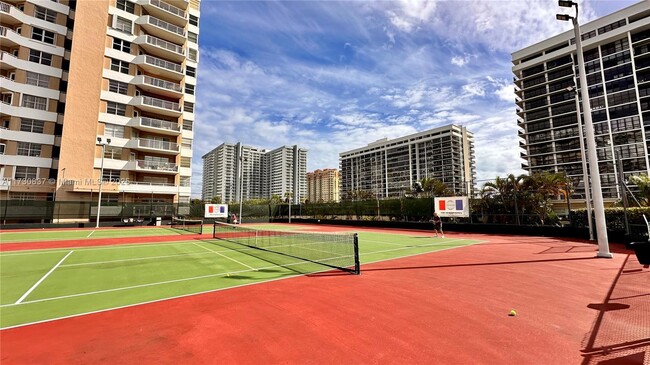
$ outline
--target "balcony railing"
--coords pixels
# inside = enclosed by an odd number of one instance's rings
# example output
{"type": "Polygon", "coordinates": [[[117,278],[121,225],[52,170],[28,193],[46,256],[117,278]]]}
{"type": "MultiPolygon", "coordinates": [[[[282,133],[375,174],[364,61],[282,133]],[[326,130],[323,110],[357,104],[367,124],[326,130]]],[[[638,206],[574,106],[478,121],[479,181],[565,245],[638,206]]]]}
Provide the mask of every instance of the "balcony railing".
{"type": "Polygon", "coordinates": [[[155,161],[141,160],[136,160],[137,164],[137,168],[141,169],[154,170],[163,171],[178,172],[178,166],[176,163],[164,162],[155,161]]]}
{"type": "Polygon", "coordinates": [[[150,3],[155,6],[168,12],[183,18],[185,18],[185,11],[181,9],[158,0],[151,0],[150,3]]]}
{"type": "Polygon", "coordinates": [[[7,30],[7,28],[3,26],[0,26],[0,36],[6,36],[7,30]]]}
{"type": "Polygon", "coordinates": [[[4,2],[0,2],[0,11],[7,13],[9,13],[12,6],[9,4],[4,2]]]}
{"type": "Polygon", "coordinates": [[[174,131],[180,131],[180,125],[177,123],[152,118],[142,117],[140,120],[140,125],[142,126],[156,128],[169,130],[174,131]]]}
{"type": "Polygon", "coordinates": [[[178,92],[182,92],[182,88],[180,84],[171,82],[164,80],[155,78],[148,76],[144,76],[143,81],[143,83],[160,88],[163,88],[169,90],[178,92]]]}
{"type": "Polygon", "coordinates": [[[180,112],[181,111],[180,104],[156,98],[146,96],[142,96],[142,102],[143,104],[160,108],[176,111],[180,112]]]}
{"type": "Polygon", "coordinates": [[[185,36],[185,30],[182,28],[164,21],[159,19],[152,16],[148,16],[148,23],[157,27],[162,28],[176,34],[183,36],[185,36]]]}
{"type": "Polygon", "coordinates": [[[179,54],[184,55],[184,48],[176,44],[163,40],[159,38],[148,35],[145,38],[146,43],[174,52],[179,54]]]}
{"type": "Polygon", "coordinates": [[[145,63],[153,65],[159,67],[163,68],[180,73],[182,73],[182,65],[171,62],[155,57],[146,54],[145,59],[145,63]]]}
{"type": "Polygon", "coordinates": [[[161,150],[174,151],[178,152],[179,148],[177,143],[164,141],[149,139],[138,139],[138,147],[157,149],[161,150]]]}

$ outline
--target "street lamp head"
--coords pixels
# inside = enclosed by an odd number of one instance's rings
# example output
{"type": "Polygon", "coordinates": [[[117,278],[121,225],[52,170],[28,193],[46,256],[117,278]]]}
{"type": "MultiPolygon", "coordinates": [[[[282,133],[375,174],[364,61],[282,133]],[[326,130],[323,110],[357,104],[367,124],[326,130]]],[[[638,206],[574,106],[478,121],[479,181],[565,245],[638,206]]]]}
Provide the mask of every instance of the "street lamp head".
{"type": "Polygon", "coordinates": [[[556,18],[557,20],[568,21],[572,19],[572,17],[566,14],[556,14],[556,18]]]}
{"type": "Polygon", "coordinates": [[[102,142],[102,138],[101,137],[97,137],[97,142],[100,143],[102,142]]]}
{"type": "Polygon", "coordinates": [[[559,6],[564,7],[573,7],[571,6],[576,5],[578,4],[572,1],[560,0],[558,2],[558,4],[559,6]]]}
{"type": "Polygon", "coordinates": [[[111,139],[109,138],[107,138],[107,144],[110,144],[111,143],[111,139]]]}

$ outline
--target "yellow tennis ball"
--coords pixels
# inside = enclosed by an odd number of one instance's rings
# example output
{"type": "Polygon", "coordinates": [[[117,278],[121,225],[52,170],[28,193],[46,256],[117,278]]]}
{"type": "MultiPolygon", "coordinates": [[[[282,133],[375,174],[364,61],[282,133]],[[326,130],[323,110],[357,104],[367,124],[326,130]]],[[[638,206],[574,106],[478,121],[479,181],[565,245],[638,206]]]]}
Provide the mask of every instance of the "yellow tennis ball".
{"type": "Polygon", "coordinates": [[[509,316],[516,316],[517,314],[515,310],[514,309],[510,311],[509,316]]]}

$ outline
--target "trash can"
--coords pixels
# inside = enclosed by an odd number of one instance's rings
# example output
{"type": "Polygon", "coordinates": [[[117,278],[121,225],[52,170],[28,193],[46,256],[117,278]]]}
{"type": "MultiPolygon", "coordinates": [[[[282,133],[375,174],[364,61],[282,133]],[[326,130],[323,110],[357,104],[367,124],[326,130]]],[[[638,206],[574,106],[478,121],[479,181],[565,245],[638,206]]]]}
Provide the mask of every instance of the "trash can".
{"type": "Polygon", "coordinates": [[[640,264],[646,266],[650,265],[650,241],[640,241],[636,242],[631,242],[629,245],[634,251],[640,264]]]}
{"type": "Polygon", "coordinates": [[[156,217],[156,224],[154,225],[159,226],[161,226],[162,220],[162,218],[160,217],[156,217]]]}

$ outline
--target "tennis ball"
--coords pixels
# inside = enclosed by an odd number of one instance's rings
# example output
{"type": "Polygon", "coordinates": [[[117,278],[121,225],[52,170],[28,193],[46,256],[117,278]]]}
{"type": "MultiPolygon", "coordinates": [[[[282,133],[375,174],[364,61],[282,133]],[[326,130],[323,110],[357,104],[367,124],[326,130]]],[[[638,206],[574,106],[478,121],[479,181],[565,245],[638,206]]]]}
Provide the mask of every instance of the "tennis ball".
{"type": "Polygon", "coordinates": [[[513,309],[512,309],[509,314],[509,316],[516,316],[517,314],[515,310],[513,309]]]}

